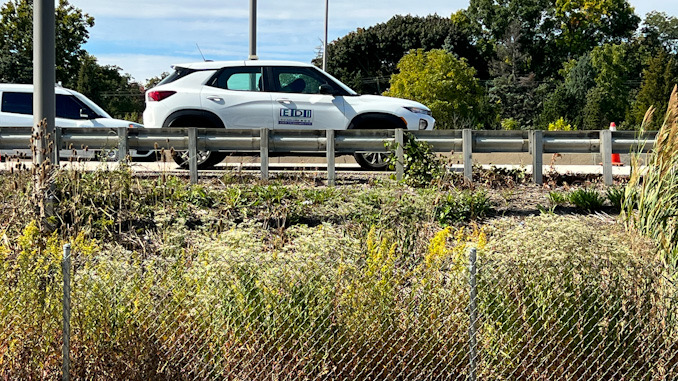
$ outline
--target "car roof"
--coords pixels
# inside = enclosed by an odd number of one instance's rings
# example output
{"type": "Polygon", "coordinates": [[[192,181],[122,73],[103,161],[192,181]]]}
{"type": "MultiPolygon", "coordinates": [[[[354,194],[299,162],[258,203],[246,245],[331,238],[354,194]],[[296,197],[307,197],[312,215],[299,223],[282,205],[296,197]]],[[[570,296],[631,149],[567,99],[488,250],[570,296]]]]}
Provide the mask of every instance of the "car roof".
{"type": "Polygon", "coordinates": [[[244,66],[284,66],[307,67],[313,67],[313,65],[309,63],[298,62],[294,61],[266,60],[241,60],[237,61],[203,61],[172,65],[172,69],[177,67],[201,70],[220,69],[225,67],[244,66]]]}
{"type": "MultiPolygon", "coordinates": [[[[21,92],[32,93],[34,90],[34,85],[30,84],[16,84],[0,83],[0,91],[17,92],[21,92]]],[[[55,94],[66,95],[71,95],[75,92],[73,91],[59,86],[55,86],[55,94]]]]}

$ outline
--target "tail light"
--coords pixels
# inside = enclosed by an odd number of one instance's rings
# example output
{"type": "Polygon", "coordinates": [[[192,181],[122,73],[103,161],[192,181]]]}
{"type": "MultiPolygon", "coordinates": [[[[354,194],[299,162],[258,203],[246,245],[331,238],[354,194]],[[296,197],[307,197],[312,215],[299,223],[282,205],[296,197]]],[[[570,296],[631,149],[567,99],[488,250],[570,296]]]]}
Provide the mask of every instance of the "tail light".
{"type": "Polygon", "coordinates": [[[148,101],[160,101],[167,98],[176,93],[175,91],[149,91],[147,95],[148,101]]]}

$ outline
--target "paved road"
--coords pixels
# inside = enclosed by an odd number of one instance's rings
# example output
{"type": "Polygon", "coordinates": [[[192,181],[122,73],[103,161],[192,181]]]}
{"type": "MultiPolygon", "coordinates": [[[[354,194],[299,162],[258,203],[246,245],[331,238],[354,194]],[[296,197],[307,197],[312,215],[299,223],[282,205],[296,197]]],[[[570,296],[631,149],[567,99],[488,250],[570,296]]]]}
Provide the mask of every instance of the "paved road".
{"type": "MultiPolygon", "coordinates": [[[[311,163],[307,158],[291,161],[298,158],[277,158],[269,164],[269,171],[273,173],[281,172],[308,173],[321,173],[326,171],[326,164],[314,158],[311,163]]],[[[244,160],[235,160],[231,158],[211,170],[204,171],[204,175],[216,175],[223,174],[228,171],[256,174],[261,170],[256,158],[244,158],[244,160]]],[[[182,170],[172,161],[169,162],[134,162],[130,164],[137,173],[151,175],[160,173],[173,174],[188,174],[186,170],[182,170]]],[[[554,169],[557,173],[589,174],[602,174],[602,165],[554,165],[552,166],[544,166],[544,173],[554,169]]],[[[352,159],[342,160],[336,164],[338,175],[349,173],[353,175],[385,175],[390,172],[371,172],[362,170],[352,159]]],[[[114,162],[99,162],[95,161],[79,162],[69,162],[61,161],[61,167],[94,170],[103,168],[110,169],[116,168],[118,164],[114,162]]],[[[630,167],[626,165],[613,168],[613,175],[630,176],[630,167]]],[[[528,173],[532,172],[532,165],[516,165],[500,164],[495,167],[510,168],[522,168],[528,173]]],[[[18,165],[18,161],[0,162],[0,170],[7,170],[18,165]]],[[[459,164],[450,164],[455,171],[463,171],[463,166],[459,164]]],[[[19,162],[29,169],[32,163],[27,160],[19,162]]],[[[490,168],[490,164],[484,164],[483,167],[490,168]]]]}

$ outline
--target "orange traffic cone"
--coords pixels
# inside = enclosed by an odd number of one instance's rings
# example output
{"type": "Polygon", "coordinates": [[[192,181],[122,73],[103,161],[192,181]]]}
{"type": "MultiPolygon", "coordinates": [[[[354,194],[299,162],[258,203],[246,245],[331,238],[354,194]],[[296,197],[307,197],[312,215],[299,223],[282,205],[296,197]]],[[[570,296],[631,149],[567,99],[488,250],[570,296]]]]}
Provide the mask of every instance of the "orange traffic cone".
{"type": "MultiPolygon", "coordinates": [[[[621,166],[625,165],[621,162],[620,158],[620,154],[616,153],[612,153],[611,156],[611,161],[613,166],[621,166]]],[[[616,124],[613,122],[611,122],[609,127],[610,131],[616,131],[616,124]]]]}

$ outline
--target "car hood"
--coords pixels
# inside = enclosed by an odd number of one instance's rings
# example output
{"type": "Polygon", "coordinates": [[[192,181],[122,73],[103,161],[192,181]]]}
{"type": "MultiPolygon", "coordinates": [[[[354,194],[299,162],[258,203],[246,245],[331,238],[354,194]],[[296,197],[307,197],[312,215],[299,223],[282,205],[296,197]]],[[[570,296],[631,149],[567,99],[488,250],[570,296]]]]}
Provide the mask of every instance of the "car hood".
{"type": "Polygon", "coordinates": [[[401,107],[415,107],[430,110],[428,107],[418,102],[411,100],[386,96],[374,95],[360,95],[353,97],[348,97],[344,98],[351,104],[354,99],[359,102],[366,103],[375,104],[396,106],[401,107]]]}
{"type": "Polygon", "coordinates": [[[94,118],[96,119],[82,120],[77,122],[75,127],[91,128],[95,128],[99,127],[104,128],[131,127],[138,128],[144,127],[140,124],[120,119],[108,118],[94,118]]]}

